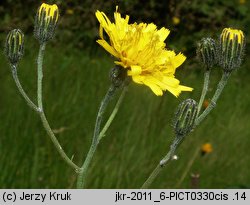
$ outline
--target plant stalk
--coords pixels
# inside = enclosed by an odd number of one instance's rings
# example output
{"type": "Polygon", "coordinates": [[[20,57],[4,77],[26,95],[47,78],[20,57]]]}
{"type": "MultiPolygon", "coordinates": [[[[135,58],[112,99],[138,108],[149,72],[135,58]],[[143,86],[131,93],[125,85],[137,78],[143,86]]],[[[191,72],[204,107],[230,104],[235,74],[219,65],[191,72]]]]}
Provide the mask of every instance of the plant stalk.
{"type": "Polygon", "coordinates": [[[95,125],[94,134],[92,139],[92,143],[90,147],[89,151],[85,160],[80,170],[79,169],[79,174],[77,180],[77,188],[80,189],[84,188],[86,183],[86,180],[88,169],[93,157],[98,145],[99,141],[100,127],[102,122],[103,116],[108,104],[111,100],[115,93],[117,89],[112,85],[111,85],[106,94],[104,98],[101,103],[97,116],[95,125]]]}
{"type": "Polygon", "coordinates": [[[24,90],[19,80],[17,73],[17,67],[16,65],[12,65],[12,75],[16,85],[19,91],[25,100],[28,105],[29,106],[34,110],[37,112],[39,112],[39,108],[34,104],[32,100],[30,100],[30,99],[24,90]]]}
{"type": "Polygon", "coordinates": [[[211,111],[216,105],[217,101],[219,98],[224,88],[227,83],[231,73],[228,73],[224,72],[215,92],[215,93],[210,103],[203,113],[197,118],[195,122],[195,126],[199,125],[211,111]]]}
{"type": "Polygon", "coordinates": [[[198,115],[200,111],[204,101],[206,95],[208,90],[209,84],[210,70],[206,70],[204,74],[204,81],[202,93],[200,99],[198,106],[198,113],[197,111],[198,115]]]}
{"type": "Polygon", "coordinates": [[[169,152],[167,154],[158,164],[148,178],[144,183],[141,188],[142,189],[147,189],[153,182],[166,165],[167,165],[174,155],[177,148],[184,138],[186,136],[176,136],[172,144],[171,144],[169,152]]]}
{"type": "Polygon", "coordinates": [[[43,109],[42,93],[42,89],[43,69],[43,60],[46,44],[44,43],[40,45],[40,48],[37,61],[37,96],[39,112],[40,117],[44,127],[51,139],[54,145],[61,156],[65,162],[77,172],[79,171],[80,167],[77,166],[67,155],[62,148],[59,142],[53,132],[47,120],[43,109]]]}
{"type": "Polygon", "coordinates": [[[98,144],[100,140],[104,137],[105,137],[105,134],[108,129],[109,128],[117,113],[123,100],[128,89],[127,87],[124,87],[120,96],[111,114],[103,128],[100,133],[98,139],[98,144]]]}

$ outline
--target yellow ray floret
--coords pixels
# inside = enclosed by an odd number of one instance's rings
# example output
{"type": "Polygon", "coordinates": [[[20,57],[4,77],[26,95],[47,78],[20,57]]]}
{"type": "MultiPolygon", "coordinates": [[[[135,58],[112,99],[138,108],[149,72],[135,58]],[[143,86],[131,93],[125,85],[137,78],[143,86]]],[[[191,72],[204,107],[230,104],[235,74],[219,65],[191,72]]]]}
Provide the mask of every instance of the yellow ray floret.
{"type": "Polygon", "coordinates": [[[174,76],[176,68],[180,66],[185,61],[186,57],[180,53],[176,55],[174,51],[167,50],[164,42],[170,32],[169,30],[164,27],[158,30],[155,24],[152,23],[148,24],[144,23],[136,24],[138,23],[129,24],[129,16],[122,18],[120,13],[116,11],[114,15],[115,22],[113,24],[103,12],[97,11],[96,16],[100,24],[99,34],[100,38],[97,42],[108,52],[112,55],[117,58],[116,64],[121,66],[127,70],[127,75],[131,77],[134,82],[139,84],[143,84],[149,87],[155,94],[159,96],[163,95],[163,91],[167,90],[177,97],[182,91],[192,91],[192,88],[180,85],[178,80],[174,76]],[[109,36],[109,40],[104,40],[104,32],[109,36]]]}

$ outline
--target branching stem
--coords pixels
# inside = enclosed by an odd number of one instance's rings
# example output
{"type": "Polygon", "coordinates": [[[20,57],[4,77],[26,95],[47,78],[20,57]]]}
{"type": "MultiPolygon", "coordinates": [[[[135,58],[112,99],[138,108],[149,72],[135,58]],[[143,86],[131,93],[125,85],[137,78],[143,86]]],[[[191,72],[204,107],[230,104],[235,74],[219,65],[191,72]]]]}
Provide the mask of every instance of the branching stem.
{"type": "Polygon", "coordinates": [[[17,73],[17,66],[15,65],[10,66],[12,67],[12,75],[18,89],[21,94],[27,103],[31,108],[37,112],[39,112],[39,108],[34,104],[32,100],[30,100],[30,99],[24,90],[19,80],[17,73]]]}
{"type": "Polygon", "coordinates": [[[42,89],[43,69],[43,58],[46,45],[45,43],[43,44],[41,44],[38,56],[37,63],[37,95],[39,114],[44,127],[51,139],[55,147],[65,162],[77,172],[78,172],[80,168],[69,158],[62,148],[59,142],[53,132],[47,120],[43,109],[42,93],[42,89]]]}
{"type": "Polygon", "coordinates": [[[208,90],[209,84],[210,70],[206,70],[204,74],[204,81],[202,93],[200,99],[198,106],[198,114],[199,114],[204,101],[206,95],[208,90]]]}
{"type": "Polygon", "coordinates": [[[98,143],[104,136],[105,138],[105,134],[108,129],[109,128],[117,113],[123,100],[128,89],[126,85],[123,89],[121,94],[111,114],[103,128],[100,133],[98,139],[98,143]]]}
{"type": "Polygon", "coordinates": [[[98,145],[99,141],[100,127],[102,122],[103,116],[108,104],[116,92],[117,88],[116,88],[112,85],[111,85],[102,101],[97,115],[94,132],[91,145],[89,151],[85,160],[79,172],[78,178],[77,181],[77,187],[78,189],[83,188],[85,187],[87,174],[88,169],[93,157],[98,145]]]}
{"type": "Polygon", "coordinates": [[[224,72],[220,81],[218,85],[214,95],[210,103],[203,113],[197,118],[195,122],[195,126],[199,125],[211,111],[216,105],[217,101],[219,98],[224,88],[227,83],[230,76],[230,73],[226,73],[224,72]]]}

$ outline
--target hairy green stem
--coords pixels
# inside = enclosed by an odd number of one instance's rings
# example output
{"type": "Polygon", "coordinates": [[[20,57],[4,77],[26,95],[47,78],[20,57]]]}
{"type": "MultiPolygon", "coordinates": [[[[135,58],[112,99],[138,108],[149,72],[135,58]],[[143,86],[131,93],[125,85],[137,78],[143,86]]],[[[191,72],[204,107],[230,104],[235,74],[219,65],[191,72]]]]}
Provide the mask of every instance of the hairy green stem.
{"type": "Polygon", "coordinates": [[[87,174],[89,166],[91,162],[98,145],[99,141],[100,127],[102,122],[103,116],[108,104],[114,95],[117,89],[112,85],[111,85],[102,101],[97,115],[94,132],[91,145],[89,151],[85,160],[80,170],[79,169],[79,174],[77,180],[77,187],[78,189],[83,188],[85,187],[87,174]]]}
{"type": "Polygon", "coordinates": [[[210,70],[206,70],[204,74],[204,81],[202,93],[200,99],[198,106],[198,113],[197,111],[198,115],[200,111],[206,95],[208,90],[209,84],[210,70]]]}
{"type": "Polygon", "coordinates": [[[161,166],[159,162],[153,171],[148,178],[141,187],[141,189],[145,189],[150,188],[148,187],[152,184],[156,177],[157,177],[164,167],[161,166]]]}
{"type": "Polygon", "coordinates": [[[142,189],[146,189],[150,186],[167,164],[172,158],[174,155],[177,148],[180,144],[184,138],[186,136],[176,136],[172,144],[171,144],[169,152],[167,154],[158,164],[148,178],[144,183],[141,188],[142,189]]]}
{"type": "Polygon", "coordinates": [[[217,87],[217,89],[210,103],[203,113],[197,118],[195,122],[195,126],[199,125],[211,111],[216,105],[217,101],[219,98],[224,88],[227,83],[230,76],[230,73],[226,73],[224,72],[220,81],[217,87]]]}
{"type": "Polygon", "coordinates": [[[17,67],[16,65],[12,65],[12,75],[18,89],[21,94],[27,103],[31,108],[37,112],[39,112],[39,108],[34,104],[32,100],[30,100],[30,99],[24,90],[19,80],[17,73],[17,67]]]}
{"type": "Polygon", "coordinates": [[[109,128],[117,113],[124,98],[127,91],[127,87],[124,87],[120,96],[111,114],[103,128],[100,133],[98,139],[98,143],[104,136],[105,138],[105,134],[108,129],[109,128]]]}
{"type": "Polygon", "coordinates": [[[46,45],[45,43],[43,44],[41,44],[38,56],[37,63],[37,97],[39,110],[39,114],[44,127],[51,139],[54,145],[61,156],[65,162],[77,172],[79,171],[80,167],[77,166],[66,154],[62,148],[59,142],[53,132],[47,120],[43,109],[42,93],[42,89],[43,69],[43,58],[46,45]]]}
{"type": "Polygon", "coordinates": [[[44,43],[40,45],[40,46],[37,62],[37,95],[38,107],[39,107],[41,112],[43,112],[43,108],[42,93],[42,88],[43,72],[43,61],[44,53],[46,46],[46,44],[44,43]]]}

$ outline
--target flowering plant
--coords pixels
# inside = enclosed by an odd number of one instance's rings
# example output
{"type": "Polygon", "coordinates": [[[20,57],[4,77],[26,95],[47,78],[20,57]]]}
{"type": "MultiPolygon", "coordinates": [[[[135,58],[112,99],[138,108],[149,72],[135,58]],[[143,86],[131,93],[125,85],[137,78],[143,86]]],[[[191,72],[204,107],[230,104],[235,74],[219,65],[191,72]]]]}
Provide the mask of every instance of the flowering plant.
{"type": "MultiPolygon", "coordinates": [[[[37,61],[37,103],[33,102],[24,90],[18,78],[18,64],[24,53],[24,35],[21,30],[17,29],[11,30],[6,39],[5,52],[10,63],[13,78],[20,93],[28,104],[39,116],[45,129],[63,160],[77,173],[77,188],[84,188],[86,183],[89,166],[97,149],[98,145],[105,135],[105,133],[113,121],[131,81],[149,87],[155,95],[162,96],[164,91],[168,91],[177,97],[183,91],[192,91],[192,88],[180,84],[179,80],[175,78],[176,69],[182,65],[186,58],[182,53],[176,54],[174,51],[167,49],[165,41],[170,31],[164,27],[159,29],[152,23],[148,24],[144,23],[129,23],[129,16],[122,18],[117,6],[114,16],[115,21],[113,24],[103,12],[97,11],[96,16],[100,24],[99,34],[100,38],[96,42],[115,58],[115,67],[111,70],[110,75],[111,84],[101,103],[97,116],[91,146],[82,166],[77,165],[65,152],[50,126],[45,114],[43,106],[42,84],[43,82],[43,61],[46,45],[54,36],[59,18],[59,10],[56,4],[50,5],[43,3],[38,9],[35,22],[34,34],[40,45],[37,61]],[[106,123],[102,128],[103,115],[111,99],[121,90],[119,99],[106,123]]],[[[171,159],[176,159],[175,154],[177,149],[190,132],[201,123],[215,106],[232,72],[241,65],[244,50],[245,38],[242,31],[229,28],[225,28],[222,33],[219,42],[209,38],[204,38],[198,43],[197,53],[201,61],[205,68],[205,75],[203,88],[199,103],[192,99],[188,99],[184,101],[179,105],[175,114],[173,125],[175,136],[169,151],[159,162],[155,169],[143,185],[142,188],[148,188],[154,180],[171,159]],[[209,85],[209,80],[211,69],[216,65],[221,65],[223,72],[222,77],[211,101],[202,113],[201,110],[209,85]]]]}

